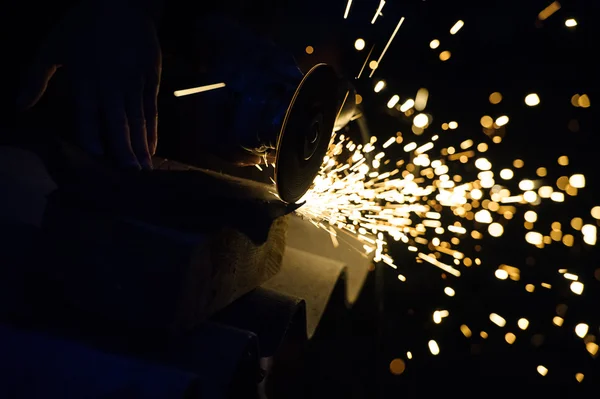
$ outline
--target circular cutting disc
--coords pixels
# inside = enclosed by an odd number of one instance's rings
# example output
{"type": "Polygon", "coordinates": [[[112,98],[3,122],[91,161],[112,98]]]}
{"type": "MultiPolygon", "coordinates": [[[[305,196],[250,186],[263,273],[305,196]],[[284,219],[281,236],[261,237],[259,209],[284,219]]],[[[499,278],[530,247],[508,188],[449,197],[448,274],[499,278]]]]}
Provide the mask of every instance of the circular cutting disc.
{"type": "Polygon", "coordinates": [[[325,64],[317,64],[304,77],[297,89],[287,110],[277,142],[275,170],[275,180],[279,196],[284,201],[290,203],[296,202],[304,195],[311,185],[321,166],[332,136],[338,107],[338,78],[332,67],[325,64]]]}

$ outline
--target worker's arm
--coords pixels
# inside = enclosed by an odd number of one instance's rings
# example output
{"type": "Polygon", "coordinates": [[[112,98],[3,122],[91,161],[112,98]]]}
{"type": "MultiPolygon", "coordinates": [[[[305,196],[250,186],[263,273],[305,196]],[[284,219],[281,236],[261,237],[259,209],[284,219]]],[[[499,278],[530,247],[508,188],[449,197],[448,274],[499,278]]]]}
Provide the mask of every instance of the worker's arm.
{"type": "MultiPolygon", "coordinates": [[[[236,24],[249,25],[253,18],[248,19],[247,15],[262,15],[261,24],[254,24],[254,30],[264,30],[276,17],[275,9],[268,4],[268,0],[253,2],[242,0],[223,0],[219,2],[190,2],[179,0],[73,0],[73,6],[56,25],[43,44],[22,88],[19,99],[22,108],[32,107],[43,94],[49,81],[60,66],[68,76],[75,101],[78,144],[92,154],[112,156],[122,167],[149,168],[157,145],[157,114],[156,103],[161,71],[161,52],[156,35],[156,25],[160,22],[163,32],[170,37],[178,55],[195,47],[189,45],[190,31],[201,16],[225,14],[236,24]]],[[[212,43],[212,48],[229,51],[242,48],[248,37],[234,33],[233,29],[220,33],[213,31],[198,39],[212,43]]],[[[240,63],[202,51],[199,56],[224,61],[231,66],[240,63]]],[[[217,32],[226,27],[216,25],[217,32]]]]}
{"type": "MultiPolygon", "coordinates": [[[[58,0],[42,19],[43,24],[35,24],[33,31],[44,37],[37,53],[26,72],[18,94],[18,108],[27,109],[36,104],[45,92],[48,84],[58,69],[67,76],[74,99],[77,142],[87,152],[98,155],[107,155],[115,159],[120,166],[138,168],[151,168],[151,158],[157,147],[157,113],[156,104],[161,72],[161,53],[155,29],[165,21],[163,33],[172,38],[176,45],[175,52],[180,53],[179,49],[191,50],[185,44],[188,39],[189,21],[223,7],[223,2],[190,2],[180,0],[58,0]]],[[[27,20],[27,12],[21,12],[22,19],[27,20]]],[[[234,5],[228,12],[238,9],[234,5]]]]}

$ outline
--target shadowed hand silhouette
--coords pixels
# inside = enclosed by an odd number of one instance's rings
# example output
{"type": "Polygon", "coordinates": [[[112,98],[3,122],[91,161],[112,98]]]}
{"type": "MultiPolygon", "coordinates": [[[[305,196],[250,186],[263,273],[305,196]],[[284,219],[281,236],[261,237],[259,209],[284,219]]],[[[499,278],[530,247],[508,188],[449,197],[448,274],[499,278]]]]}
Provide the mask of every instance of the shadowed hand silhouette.
{"type": "Polygon", "coordinates": [[[157,144],[157,100],[162,64],[161,51],[152,17],[142,9],[127,3],[128,1],[84,1],[70,10],[45,39],[34,62],[28,71],[19,94],[18,105],[22,110],[33,107],[45,93],[48,83],[59,69],[66,75],[75,100],[76,136],[77,143],[85,150],[94,155],[107,155],[115,159],[118,165],[125,168],[152,169],[151,156],[155,153],[157,144]]]}

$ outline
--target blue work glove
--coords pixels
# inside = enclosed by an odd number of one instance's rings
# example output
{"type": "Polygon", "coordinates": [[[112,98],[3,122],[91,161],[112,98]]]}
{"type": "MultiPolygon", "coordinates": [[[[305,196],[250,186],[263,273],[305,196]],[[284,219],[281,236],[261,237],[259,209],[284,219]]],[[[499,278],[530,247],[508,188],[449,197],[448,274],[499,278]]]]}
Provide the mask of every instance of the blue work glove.
{"type": "Polygon", "coordinates": [[[77,136],[77,142],[85,150],[95,155],[109,155],[123,168],[152,169],[151,155],[155,153],[157,142],[157,96],[159,88],[161,71],[161,52],[154,24],[148,13],[124,0],[84,0],[70,11],[57,25],[43,43],[31,68],[28,72],[18,100],[19,106],[24,109],[34,106],[43,95],[50,80],[59,68],[67,74],[75,97],[77,136]]]}
{"type": "Polygon", "coordinates": [[[258,154],[263,153],[269,148],[274,148],[285,112],[303,75],[297,66],[293,57],[266,38],[256,33],[225,15],[215,14],[198,23],[201,27],[198,38],[211,37],[220,44],[212,61],[212,79],[216,82],[225,82],[230,91],[237,94],[234,104],[229,104],[235,115],[232,124],[234,140],[244,148],[258,154]]]}

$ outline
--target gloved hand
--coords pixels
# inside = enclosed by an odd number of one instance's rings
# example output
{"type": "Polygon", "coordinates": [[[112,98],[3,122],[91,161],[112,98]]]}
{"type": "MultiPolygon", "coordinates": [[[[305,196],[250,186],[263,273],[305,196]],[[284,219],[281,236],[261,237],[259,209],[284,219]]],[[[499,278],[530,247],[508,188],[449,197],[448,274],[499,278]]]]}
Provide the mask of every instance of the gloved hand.
{"type": "Polygon", "coordinates": [[[85,150],[96,155],[109,155],[123,168],[152,169],[151,155],[155,152],[157,144],[157,96],[160,82],[161,66],[161,53],[153,21],[143,10],[127,4],[126,0],[83,0],[83,2],[71,10],[46,39],[35,61],[27,75],[18,100],[19,105],[25,109],[36,104],[43,95],[50,80],[60,66],[67,75],[73,91],[76,110],[77,142],[85,150]]]}
{"type": "Polygon", "coordinates": [[[268,149],[275,147],[278,133],[286,111],[295,91],[303,76],[292,55],[282,50],[267,38],[256,33],[225,15],[218,14],[209,16],[199,24],[200,29],[197,35],[201,41],[206,37],[212,37],[218,44],[217,50],[213,52],[211,81],[225,82],[229,91],[235,95],[228,107],[234,115],[230,120],[233,140],[242,147],[256,154],[265,154],[268,149]]]}

